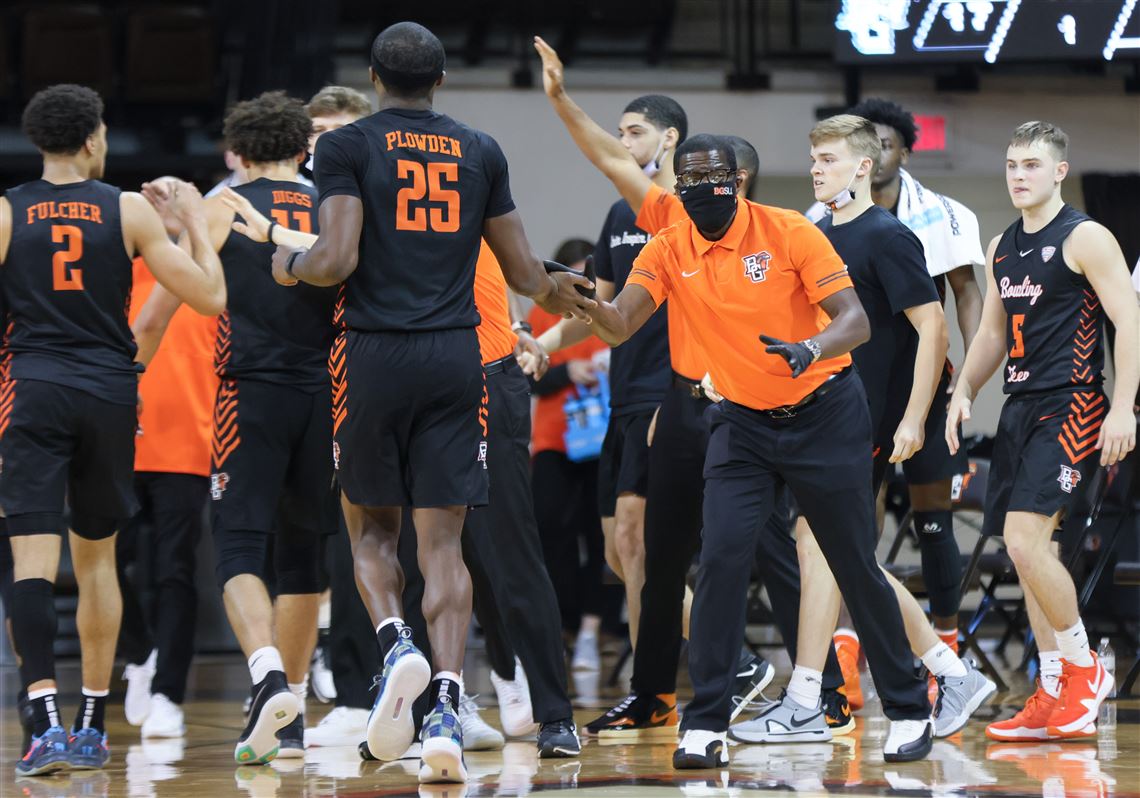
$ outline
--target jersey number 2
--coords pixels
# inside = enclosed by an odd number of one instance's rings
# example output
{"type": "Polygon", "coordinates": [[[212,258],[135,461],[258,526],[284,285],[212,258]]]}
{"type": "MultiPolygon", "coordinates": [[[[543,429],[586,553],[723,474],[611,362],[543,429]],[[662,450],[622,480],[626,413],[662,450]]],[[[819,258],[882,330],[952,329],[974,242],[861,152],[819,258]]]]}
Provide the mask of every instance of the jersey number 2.
{"type": "Polygon", "coordinates": [[[395,226],[399,230],[424,232],[430,227],[433,232],[454,233],[459,230],[460,196],[458,190],[443,188],[444,179],[453,184],[458,182],[458,163],[431,162],[425,165],[415,161],[397,160],[397,178],[403,182],[411,177],[411,185],[398,190],[395,226]],[[423,200],[426,195],[429,202],[446,203],[446,208],[411,207],[411,203],[423,200]]]}
{"type": "Polygon", "coordinates": [[[82,229],[72,225],[53,225],[51,229],[52,244],[66,244],[66,248],[55,252],[52,259],[53,275],[53,288],[57,291],[84,290],[82,269],[68,265],[75,263],[82,257],[83,251],[82,229]]]}
{"type": "Polygon", "coordinates": [[[1009,357],[1014,358],[1022,358],[1025,354],[1025,349],[1022,329],[1025,319],[1025,314],[1013,314],[1011,318],[1011,330],[1014,343],[1009,353],[1009,357]]]}

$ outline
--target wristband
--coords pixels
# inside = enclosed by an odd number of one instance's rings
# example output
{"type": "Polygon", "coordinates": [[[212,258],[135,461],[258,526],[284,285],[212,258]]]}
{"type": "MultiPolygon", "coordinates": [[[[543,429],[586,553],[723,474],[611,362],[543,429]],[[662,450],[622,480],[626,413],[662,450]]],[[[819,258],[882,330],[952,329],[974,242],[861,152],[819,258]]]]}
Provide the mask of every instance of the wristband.
{"type": "Polygon", "coordinates": [[[296,259],[305,251],[301,249],[296,249],[288,257],[285,264],[285,272],[291,277],[295,277],[293,270],[296,259]]]}
{"type": "Polygon", "coordinates": [[[516,321],[511,325],[511,330],[515,332],[525,331],[527,333],[533,335],[533,328],[527,321],[516,321]]]}
{"type": "Polygon", "coordinates": [[[271,221],[267,229],[267,239],[268,243],[272,244],[276,243],[273,240],[273,234],[274,228],[279,225],[276,221],[271,221]]]}

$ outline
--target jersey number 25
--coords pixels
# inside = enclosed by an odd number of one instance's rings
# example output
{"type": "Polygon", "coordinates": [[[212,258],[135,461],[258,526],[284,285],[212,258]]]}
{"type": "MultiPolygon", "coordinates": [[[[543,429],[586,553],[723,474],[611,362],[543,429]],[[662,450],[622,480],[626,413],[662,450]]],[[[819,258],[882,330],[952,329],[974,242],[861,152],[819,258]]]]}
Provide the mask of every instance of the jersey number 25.
{"type": "Polygon", "coordinates": [[[411,178],[411,184],[398,190],[395,223],[396,230],[421,232],[430,230],[440,233],[454,233],[459,230],[460,196],[458,190],[443,188],[444,180],[454,185],[458,183],[458,163],[430,162],[425,165],[415,161],[397,160],[397,177],[402,183],[411,178]],[[428,201],[434,203],[445,203],[446,208],[415,206],[411,205],[423,200],[426,196],[428,201]]]}

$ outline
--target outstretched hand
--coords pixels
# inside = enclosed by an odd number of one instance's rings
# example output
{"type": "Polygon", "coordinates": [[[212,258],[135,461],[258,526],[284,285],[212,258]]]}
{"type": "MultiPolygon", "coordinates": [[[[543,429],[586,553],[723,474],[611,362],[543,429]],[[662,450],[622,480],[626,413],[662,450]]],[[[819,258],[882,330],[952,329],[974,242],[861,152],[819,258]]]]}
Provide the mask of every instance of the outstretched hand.
{"type": "Polygon", "coordinates": [[[258,211],[246,197],[227,187],[220,194],[223,203],[245,222],[234,220],[231,227],[234,231],[247,237],[257,243],[264,243],[268,241],[268,232],[270,220],[258,211]]]}
{"type": "Polygon", "coordinates": [[[548,97],[555,97],[564,92],[563,64],[555,50],[539,36],[534,36],[534,46],[542,61],[542,73],[544,90],[548,97]]]}
{"type": "Polygon", "coordinates": [[[777,355],[785,359],[791,369],[791,376],[795,378],[801,375],[813,361],[813,355],[806,345],[798,342],[787,342],[765,335],[758,336],[762,342],[768,345],[765,351],[769,354],[777,355]]]}

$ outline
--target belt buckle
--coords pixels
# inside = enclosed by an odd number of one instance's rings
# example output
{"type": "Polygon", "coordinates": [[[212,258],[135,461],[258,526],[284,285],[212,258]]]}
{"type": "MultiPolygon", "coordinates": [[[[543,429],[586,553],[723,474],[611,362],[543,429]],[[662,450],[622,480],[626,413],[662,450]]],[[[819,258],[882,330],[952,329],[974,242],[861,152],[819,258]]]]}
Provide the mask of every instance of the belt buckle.
{"type": "Polygon", "coordinates": [[[689,383],[691,397],[695,399],[701,399],[705,398],[703,387],[698,383],[689,383]]]}
{"type": "Polygon", "coordinates": [[[784,406],[782,407],[774,408],[769,411],[769,413],[773,418],[782,419],[787,419],[794,418],[796,414],[794,406],[784,406]]]}

